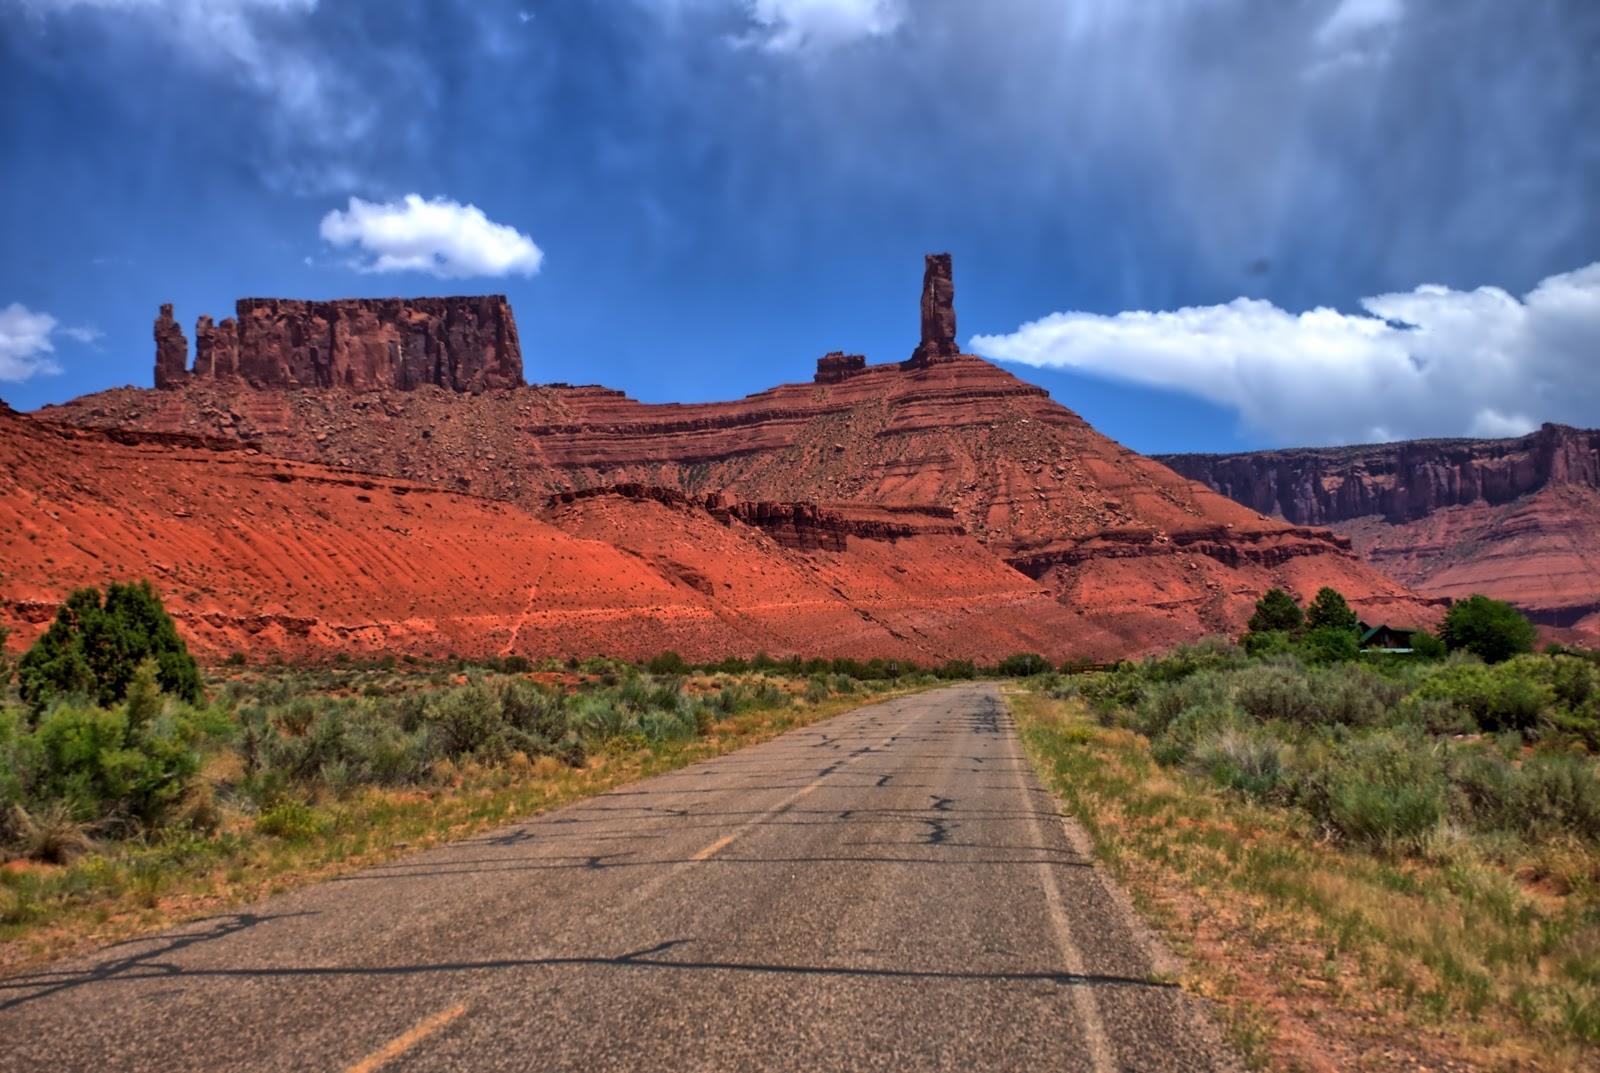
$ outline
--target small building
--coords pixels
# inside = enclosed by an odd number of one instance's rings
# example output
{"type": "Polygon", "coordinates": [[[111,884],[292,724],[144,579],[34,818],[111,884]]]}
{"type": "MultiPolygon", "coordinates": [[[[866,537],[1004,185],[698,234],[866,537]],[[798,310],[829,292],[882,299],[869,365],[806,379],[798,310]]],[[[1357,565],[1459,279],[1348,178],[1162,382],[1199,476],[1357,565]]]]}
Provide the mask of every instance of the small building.
{"type": "Polygon", "coordinates": [[[1408,628],[1393,627],[1385,624],[1369,624],[1363,621],[1358,623],[1360,632],[1359,647],[1363,650],[1402,654],[1410,654],[1413,650],[1413,638],[1415,630],[1408,628]]]}

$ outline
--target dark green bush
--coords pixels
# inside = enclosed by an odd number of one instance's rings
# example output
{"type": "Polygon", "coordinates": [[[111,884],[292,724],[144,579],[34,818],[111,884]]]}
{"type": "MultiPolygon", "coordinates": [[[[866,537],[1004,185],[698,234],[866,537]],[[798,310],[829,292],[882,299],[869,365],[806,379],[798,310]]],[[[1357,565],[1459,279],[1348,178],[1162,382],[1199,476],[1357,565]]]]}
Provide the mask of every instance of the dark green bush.
{"type": "Polygon", "coordinates": [[[1333,626],[1326,626],[1308,630],[1300,642],[1300,650],[1309,662],[1324,664],[1352,662],[1360,657],[1359,639],[1354,630],[1333,626]]]}
{"type": "Polygon", "coordinates": [[[1255,657],[1264,657],[1291,653],[1296,649],[1293,635],[1283,631],[1247,632],[1242,641],[1242,645],[1248,654],[1255,657]]]}
{"type": "Polygon", "coordinates": [[[1358,618],[1340,593],[1329,587],[1323,587],[1317,593],[1306,611],[1305,624],[1308,631],[1339,630],[1357,634],[1359,627],[1358,618]]]}
{"type": "Polygon", "coordinates": [[[1052,664],[1041,655],[1034,653],[1017,653],[1008,656],[1001,660],[997,669],[1000,675],[1010,677],[1025,677],[1048,672],[1054,669],[1052,664]]]}
{"type": "Polygon", "coordinates": [[[689,665],[677,651],[667,650],[651,658],[646,664],[646,668],[650,673],[660,675],[687,675],[691,669],[689,665]]]}
{"type": "Polygon", "coordinates": [[[97,588],[75,590],[59,608],[54,622],[19,661],[22,697],[37,713],[52,696],[80,694],[108,707],[122,700],[139,664],[149,658],[156,662],[160,687],[169,694],[192,703],[200,700],[201,682],[198,668],[152,587],[146,580],[135,584],[110,584],[103,600],[97,588]]]}
{"type": "Polygon", "coordinates": [[[1448,650],[1443,641],[1427,630],[1419,629],[1412,634],[1412,651],[1415,656],[1424,659],[1441,659],[1447,654],[1448,650]]]}
{"type": "Polygon", "coordinates": [[[1456,660],[1433,667],[1417,689],[1417,696],[1423,698],[1441,698],[1450,702],[1469,715],[1479,729],[1494,732],[1510,730],[1529,735],[1536,730],[1544,713],[1557,702],[1554,689],[1538,679],[1538,670],[1528,663],[1514,662],[1492,666],[1456,660]]]}
{"type": "Polygon", "coordinates": [[[1452,605],[1446,615],[1441,632],[1441,639],[1450,651],[1468,651],[1489,663],[1500,662],[1518,654],[1531,652],[1534,639],[1534,630],[1531,623],[1510,604],[1480,595],[1474,595],[1452,605]]]}
{"type": "Polygon", "coordinates": [[[1297,633],[1305,623],[1304,613],[1292,595],[1280,588],[1269,589],[1258,601],[1246,627],[1251,634],[1279,633],[1292,634],[1297,633]]]}

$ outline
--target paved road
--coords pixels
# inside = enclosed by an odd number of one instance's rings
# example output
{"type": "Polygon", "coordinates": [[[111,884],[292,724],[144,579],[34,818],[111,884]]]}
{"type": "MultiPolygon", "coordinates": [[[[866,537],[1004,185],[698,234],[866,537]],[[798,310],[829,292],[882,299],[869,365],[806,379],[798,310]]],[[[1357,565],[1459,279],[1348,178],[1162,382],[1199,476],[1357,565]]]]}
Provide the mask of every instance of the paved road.
{"type": "Polygon", "coordinates": [[[523,823],[22,977],[0,980],[0,1070],[565,1070],[785,1069],[1202,1070],[1233,1068],[1191,1001],[1161,980],[1129,917],[1033,777],[996,688],[976,683],[881,703],[708,763],[632,785],[523,823]]]}

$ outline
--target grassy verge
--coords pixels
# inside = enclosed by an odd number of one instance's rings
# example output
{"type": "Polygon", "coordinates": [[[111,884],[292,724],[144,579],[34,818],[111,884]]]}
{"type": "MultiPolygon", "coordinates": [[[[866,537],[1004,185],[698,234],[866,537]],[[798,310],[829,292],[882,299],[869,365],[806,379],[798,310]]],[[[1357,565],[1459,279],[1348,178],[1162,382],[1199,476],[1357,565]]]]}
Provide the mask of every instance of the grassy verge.
{"type": "MultiPolygon", "coordinates": [[[[143,839],[107,843],[63,866],[16,859],[0,866],[0,973],[14,972],[42,961],[214,912],[529,816],[629,782],[729,752],[870,703],[916,690],[903,688],[892,692],[839,697],[739,712],[713,723],[702,736],[642,743],[638,738],[615,738],[575,767],[548,756],[531,759],[516,754],[508,764],[444,764],[426,784],[402,787],[369,786],[289,804],[264,815],[228,815],[218,831],[202,834],[183,826],[164,828],[143,839]]],[[[236,772],[204,771],[201,778],[226,784],[236,772]]],[[[232,762],[224,751],[212,759],[220,765],[232,762]]]]}
{"type": "Polygon", "coordinates": [[[1542,852],[1584,855],[1559,869],[1566,881],[1552,884],[1550,868],[1520,869],[1478,854],[1471,839],[1453,842],[1446,829],[1424,853],[1402,857],[1330,842],[1302,812],[1261,802],[1155,760],[1148,740],[1130,729],[1100,726],[1079,701],[1019,691],[1009,697],[1026,748],[1041,776],[1089,832],[1100,855],[1189,965],[1185,986],[1214,1000],[1251,1066],[1286,1070],[1443,1069],[1566,1070],[1600,1068],[1600,905],[1589,851],[1572,844],[1544,846],[1542,852]]]}

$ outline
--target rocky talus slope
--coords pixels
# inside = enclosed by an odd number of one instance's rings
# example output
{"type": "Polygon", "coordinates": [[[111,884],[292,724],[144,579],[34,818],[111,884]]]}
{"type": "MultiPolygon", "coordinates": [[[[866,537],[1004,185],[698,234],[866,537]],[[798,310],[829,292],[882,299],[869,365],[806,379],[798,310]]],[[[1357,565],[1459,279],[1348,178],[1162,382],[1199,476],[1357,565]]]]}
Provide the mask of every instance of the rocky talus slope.
{"type": "Polygon", "coordinates": [[[1284,450],[1228,455],[1180,455],[1161,458],[1172,468],[1256,510],[1302,524],[1327,525],[1349,537],[1362,557],[1421,591],[1453,598],[1480,592],[1518,604],[1542,625],[1600,634],[1600,468],[1600,431],[1548,425],[1529,435],[1515,439],[1417,441],[1339,448],[1284,450]]]}
{"type": "Polygon", "coordinates": [[[890,511],[820,511],[808,505],[699,500],[665,490],[636,487],[563,496],[543,518],[517,504],[176,437],[124,436],[45,423],[0,407],[0,622],[16,627],[23,642],[42,630],[67,590],[117,579],[148,576],[157,584],[196,650],[215,659],[234,650],[309,655],[346,652],[647,656],[671,647],[699,660],[760,651],[940,660],[959,656],[995,658],[1020,649],[1046,650],[1058,658],[1108,659],[1122,642],[1060,605],[1042,586],[1004,565],[942,516],[890,511]]]}

